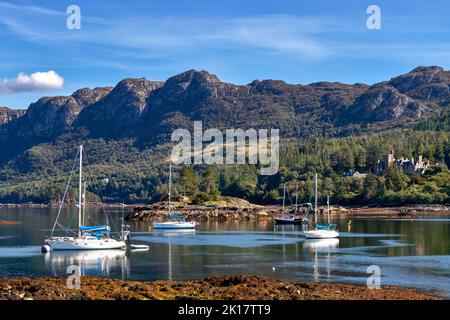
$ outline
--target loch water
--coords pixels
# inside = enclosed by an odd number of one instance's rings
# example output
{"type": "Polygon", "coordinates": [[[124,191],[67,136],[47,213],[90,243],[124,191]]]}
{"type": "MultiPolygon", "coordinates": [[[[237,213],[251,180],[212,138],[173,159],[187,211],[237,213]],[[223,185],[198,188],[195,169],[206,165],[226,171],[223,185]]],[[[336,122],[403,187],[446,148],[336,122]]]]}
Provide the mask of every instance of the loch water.
{"type": "MultiPolygon", "coordinates": [[[[135,280],[152,280],[161,279],[184,280],[202,279],[211,275],[230,274],[248,274],[267,275],[279,279],[305,281],[325,281],[365,285],[375,269],[380,271],[381,285],[392,285],[415,288],[427,291],[438,291],[443,296],[450,299],[450,216],[426,216],[418,218],[388,218],[352,219],[351,230],[348,230],[348,218],[340,218],[337,222],[341,235],[340,239],[307,240],[303,237],[301,226],[288,225],[278,226],[269,220],[238,222],[203,222],[196,231],[157,230],[149,231],[149,224],[141,222],[129,222],[132,232],[131,243],[150,245],[150,251],[129,250],[83,251],[68,252],[58,251],[43,254],[40,250],[44,240],[48,235],[56,217],[57,209],[47,208],[0,208],[0,220],[13,220],[21,223],[0,225],[0,277],[36,276],[66,276],[69,266],[80,266],[83,275],[108,277],[135,280]]],[[[68,224],[76,208],[65,208],[61,214],[61,223],[68,224]]],[[[89,217],[99,223],[105,216],[96,208],[89,208],[89,217]]],[[[118,229],[121,223],[121,211],[109,210],[110,217],[118,229]]]]}

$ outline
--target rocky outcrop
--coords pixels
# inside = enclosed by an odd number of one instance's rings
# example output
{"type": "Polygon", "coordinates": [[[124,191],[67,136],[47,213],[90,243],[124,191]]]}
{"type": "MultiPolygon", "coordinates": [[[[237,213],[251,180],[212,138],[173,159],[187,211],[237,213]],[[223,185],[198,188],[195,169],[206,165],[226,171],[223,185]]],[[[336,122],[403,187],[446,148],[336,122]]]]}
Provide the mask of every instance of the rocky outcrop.
{"type": "Polygon", "coordinates": [[[133,79],[129,78],[121,81],[102,99],[96,103],[91,104],[82,111],[76,122],[77,127],[86,127],[93,136],[105,136],[112,137],[123,136],[133,132],[146,105],[149,94],[156,89],[160,88],[164,84],[161,82],[153,82],[144,78],[138,79],[133,79]]]}
{"type": "MultiPolygon", "coordinates": [[[[172,207],[172,211],[185,216],[187,220],[206,221],[221,221],[238,220],[242,221],[264,219],[272,219],[275,217],[281,217],[283,213],[281,206],[263,206],[251,204],[247,206],[235,205],[196,205],[174,204],[172,207]]],[[[126,219],[136,221],[164,221],[168,219],[168,203],[160,202],[149,205],[136,207],[127,215],[126,219]]],[[[346,215],[349,211],[342,207],[330,207],[330,211],[332,215],[346,215]]],[[[318,207],[318,215],[327,215],[327,207],[318,207]]],[[[300,207],[297,214],[306,214],[309,212],[307,207],[300,207]]],[[[294,214],[294,208],[286,208],[285,213],[294,214]]]]}
{"type": "Polygon", "coordinates": [[[382,84],[375,85],[366,90],[362,95],[358,97],[350,108],[349,107],[348,115],[351,122],[378,122],[390,120],[395,120],[401,118],[399,117],[417,119],[422,117],[431,112],[429,106],[419,101],[413,99],[405,94],[400,93],[396,88],[386,83],[380,83],[382,84]]]}
{"type": "Polygon", "coordinates": [[[8,126],[8,136],[22,138],[39,140],[56,137],[69,129],[82,110],[88,105],[96,102],[101,99],[109,92],[110,88],[100,88],[90,89],[87,88],[78,90],[71,96],[44,97],[29,106],[24,116],[19,118],[15,121],[10,122],[8,126]]]}
{"type": "MultiPolygon", "coordinates": [[[[280,213],[280,209],[274,208],[269,209],[261,206],[242,207],[238,206],[212,206],[190,205],[173,205],[172,208],[173,212],[184,215],[187,220],[206,221],[248,220],[259,219],[264,219],[271,218],[274,213],[280,213]]],[[[147,221],[164,221],[168,219],[168,207],[167,203],[156,203],[154,204],[135,208],[127,215],[126,220],[147,221]]]]}
{"type": "Polygon", "coordinates": [[[436,66],[425,67],[421,66],[414,69],[412,71],[394,78],[389,81],[389,85],[395,87],[399,92],[404,93],[414,98],[421,99],[430,99],[443,96],[446,92],[439,89],[447,87],[447,95],[448,93],[448,88],[450,84],[450,78],[443,68],[436,66]],[[424,88],[436,88],[435,92],[428,90],[420,90],[424,88]],[[419,95],[423,91],[435,94],[429,95],[419,95]]]}
{"type": "Polygon", "coordinates": [[[5,124],[18,118],[19,118],[25,114],[25,110],[22,110],[12,109],[4,107],[0,107],[0,126],[5,124]]]}

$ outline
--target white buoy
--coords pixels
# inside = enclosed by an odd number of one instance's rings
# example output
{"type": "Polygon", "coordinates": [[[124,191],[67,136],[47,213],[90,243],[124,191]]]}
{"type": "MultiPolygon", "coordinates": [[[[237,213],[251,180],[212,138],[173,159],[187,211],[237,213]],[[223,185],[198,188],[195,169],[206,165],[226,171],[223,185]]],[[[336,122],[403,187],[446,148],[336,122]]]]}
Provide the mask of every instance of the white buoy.
{"type": "Polygon", "coordinates": [[[43,245],[41,249],[41,252],[44,253],[51,252],[52,250],[50,246],[48,245],[43,245]]]}

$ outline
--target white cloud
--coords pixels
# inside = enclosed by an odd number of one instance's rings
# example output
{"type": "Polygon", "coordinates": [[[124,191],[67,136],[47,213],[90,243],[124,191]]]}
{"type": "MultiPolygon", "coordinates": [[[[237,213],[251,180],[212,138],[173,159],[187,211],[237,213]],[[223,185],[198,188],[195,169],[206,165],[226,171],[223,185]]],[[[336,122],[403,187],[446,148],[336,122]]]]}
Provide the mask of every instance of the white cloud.
{"type": "Polygon", "coordinates": [[[59,89],[63,87],[64,83],[64,79],[53,70],[46,72],[36,72],[31,74],[19,73],[16,78],[12,79],[4,79],[2,83],[0,83],[0,93],[6,94],[19,92],[40,91],[44,91],[52,89],[59,89]]]}

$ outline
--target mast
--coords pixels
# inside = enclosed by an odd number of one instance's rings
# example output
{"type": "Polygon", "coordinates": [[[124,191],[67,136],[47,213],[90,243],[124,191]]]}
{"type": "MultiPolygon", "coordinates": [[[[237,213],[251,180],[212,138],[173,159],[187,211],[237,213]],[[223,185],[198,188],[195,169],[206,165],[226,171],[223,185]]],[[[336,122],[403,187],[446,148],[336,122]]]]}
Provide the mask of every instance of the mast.
{"type": "Polygon", "coordinates": [[[85,225],[86,211],[86,191],[87,185],[86,181],[84,181],[83,186],[83,204],[82,221],[82,225],[85,225]]]}
{"type": "Polygon", "coordinates": [[[80,145],[80,149],[79,164],[79,205],[78,203],[79,208],[78,212],[79,216],[78,219],[79,223],[79,227],[78,236],[81,237],[81,231],[80,227],[82,226],[82,157],[83,147],[84,146],[80,145]]]}
{"type": "Polygon", "coordinates": [[[121,222],[121,236],[122,240],[125,240],[124,235],[124,207],[125,205],[123,201],[122,203],[122,207],[121,222]]]}
{"type": "Polygon", "coordinates": [[[297,214],[298,208],[298,186],[296,192],[295,207],[295,214],[297,214]]]}
{"type": "Polygon", "coordinates": [[[315,187],[315,196],[314,213],[314,223],[317,224],[317,217],[318,201],[317,196],[318,198],[318,194],[317,187],[318,189],[317,182],[317,174],[316,172],[314,177],[315,187]]]}
{"type": "Polygon", "coordinates": [[[327,195],[327,202],[328,210],[327,214],[328,212],[327,221],[328,219],[328,224],[330,224],[330,206],[329,195],[327,195]]]}
{"type": "Polygon", "coordinates": [[[282,211],[283,215],[285,212],[285,184],[283,184],[283,198],[282,211]]]}
{"type": "Polygon", "coordinates": [[[172,166],[170,162],[169,169],[169,188],[168,192],[169,202],[168,201],[169,205],[168,211],[169,213],[169,219],[170,221],[171,207],[171,188],[172,172],[172,166]]]}

